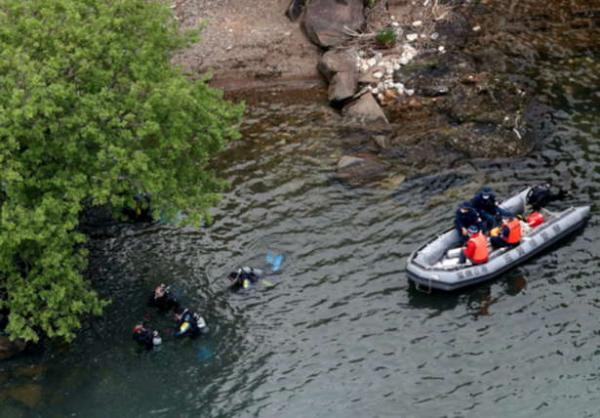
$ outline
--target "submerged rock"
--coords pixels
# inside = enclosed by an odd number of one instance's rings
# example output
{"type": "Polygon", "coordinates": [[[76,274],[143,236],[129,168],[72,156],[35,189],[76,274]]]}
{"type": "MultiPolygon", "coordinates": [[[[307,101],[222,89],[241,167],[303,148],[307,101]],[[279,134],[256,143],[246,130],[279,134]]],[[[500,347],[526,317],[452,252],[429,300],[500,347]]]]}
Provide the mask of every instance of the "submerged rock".
{"type": "Polygon", "coordinates": [[[4,336],[0,336],[0,360],[8,359],[20,353],[24,350],[26,346],[26,342],[18,339],[12,342],[8,337],[4,336]]]}
{"type": "Polygon", "coordinates": [[[7,398],[12,399],[30,408],[34,408],[38,406],[42,400],[42,389],[41,385],[35,384],[24,384],[6,388],[0,395],[1,398],[7,398]]]}
{"type": "Polygon", "coordinates": [[[317,45],[326,48],[339,45],[345,41],[348,37],[346,30],[358,30],[362,25],[364,21],[363,8],[363,0],[311,0],[307,6],[303,22],[306,33],[310,40],[317,45]]]}
{"type": "Polygon", "coordinates": [[[343,156],[338,163],[337,171],[333,178],[352,186],[359,186],[378,181],[385,177],[390,166],[373,155],[366,154],[358,156],[343,156]]]}

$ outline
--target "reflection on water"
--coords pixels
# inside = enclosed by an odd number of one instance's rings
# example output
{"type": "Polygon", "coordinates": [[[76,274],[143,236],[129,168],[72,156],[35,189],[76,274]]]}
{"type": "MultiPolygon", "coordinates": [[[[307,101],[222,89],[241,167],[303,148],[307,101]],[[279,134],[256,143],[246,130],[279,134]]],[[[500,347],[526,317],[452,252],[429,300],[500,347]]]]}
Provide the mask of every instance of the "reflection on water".
{"type": "Polygon", "coordinates": [[[244,141],[234,146],[216,165],[233,186],[214,213],[214,225],[201,231],[164,226],[125,226],[116,233],[101,235],[90,242],[92,254],[89,273],[103,294],[114,299],[103,318],[92,321],[74,346],[57,346],[45,352],[0,365],[0,416],[5,417],[210,417],[258,416],[262,417],[467,416],[591,416],[599,414],[598,355],[598,277],[600,228],[595,204],[588,228],[564,243],[490,283],[456,293],[427,295],[408,288],[404,271],[406,258],[414,248],[450,225],[453,207],[484,182],[493,185],[502,197],[530,183],[552,179],[572,188],[568,204],[596,203],[600,172],[599,110],[597,55],[589,55],[571,66],[562,61],[540,62],[540,92],[556,110],[557,131],[531,155],[512,160],[474,162],[423,177],[410,178],[396,190],[351,188],[330,181],[332,163],[339,152],[339,119],[318,103],[279,104],[260,100],[250,106],[244,141]],[[211,327],[211,335],[195,340],[174,341],[169,335],[173,320],[144,306],[149,290],[160,281],[171,282],[185,305],[201,310],[211,327]],[[265,269],[269,250],[287,255],[281,271],[268,277],[278,286],[237,295],[227,293],[224,277],[233,267],[246,263],[265,269]],[[164,344],[156,351],[139,351],[131,340],[131,327],[144,316],[164,333],[164,344]]]}

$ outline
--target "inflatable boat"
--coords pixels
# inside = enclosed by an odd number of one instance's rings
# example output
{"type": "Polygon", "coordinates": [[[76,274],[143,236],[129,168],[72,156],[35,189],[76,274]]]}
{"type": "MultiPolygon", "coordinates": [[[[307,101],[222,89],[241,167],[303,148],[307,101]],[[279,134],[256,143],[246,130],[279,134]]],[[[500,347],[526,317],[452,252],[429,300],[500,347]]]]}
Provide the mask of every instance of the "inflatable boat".
{"type": "MultiPolygon", "coordinates": [[[[567,236],[583,226],[589,217],[590,213],[590,206],[583,206],[569,208],[559,212],[550,211],[544,208],[541,211],[545,221],[539,225],[532,227],[522,221],[522,239],[519,245],[510,248],[490,249],[489,261],[485,264],[473,265],[468,261],[464,264],[459,264],[460,246],[459,233],[454,229],[446,232],[417,250],[411,254],[407,262],[407,272],[409,281],[413,282],[417,288],[429,291],[435,289],[450,291],[485,281],[497,276],[517,265],[567,236]]],[[[525,214],[527,203],[528,188],[503,202],[499,205],[517,215],[525,214]]]]}

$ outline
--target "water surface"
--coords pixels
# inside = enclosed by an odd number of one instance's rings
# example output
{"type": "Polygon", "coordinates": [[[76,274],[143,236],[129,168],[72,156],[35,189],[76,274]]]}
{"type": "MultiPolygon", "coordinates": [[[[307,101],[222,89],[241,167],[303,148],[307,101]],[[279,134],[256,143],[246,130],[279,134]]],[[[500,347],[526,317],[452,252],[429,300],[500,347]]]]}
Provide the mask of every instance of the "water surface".
{"type": "Polygon", "coordinates": [[[425,176],[410,177],[396,189],[378,187],[350,188],[331,179],[333,164],[340,154],[341,122],[320,100],[302,100],[292,104],[275,96],[250,102],[242,140],[218,160],[216,168],[233,185],[214,212],[214,224],[202,230],[163,225],[124,225],[91,239],[90,276],[102,294],[113,299],[103,318],[94,320],[71,347],[59,347],[0,365],[0,417],[325,417],[597,416],[600,412],[600,325],[598,192],[600,176],[599,89],[598,54],[576,54],[563,60],[540,61],[539,92],[555,110],[556,131],[527,156],[512,160],[471,162],[425,176]],[[587,229],[494,281],[456,293],[428,295],[409,289],[404,271],[406,258],[415,248],[449,226],[456,203],[467,198],[474,187],[486,183],[494,186],[499,196],[507,196],[525,186],[550,179],[570,187],[571,194],[565,205],[594,204],[587,229]],[[160,281],[170,282],[185,304],[201,310],[213,330],[205,339],[175,341],[167,334],[173,320],[144,307],[149,290],[160,281]],[[275,288],[259,288],[244,294],[229,294],[224,277],[232,268],[247,264],[264,267],[268,250],[286,255],[281,272],[268,275],[275,288]],[[166,335],[163,346],[152,352],[139,351],[131,340],[131,327],[145,316],[166,335]]]}

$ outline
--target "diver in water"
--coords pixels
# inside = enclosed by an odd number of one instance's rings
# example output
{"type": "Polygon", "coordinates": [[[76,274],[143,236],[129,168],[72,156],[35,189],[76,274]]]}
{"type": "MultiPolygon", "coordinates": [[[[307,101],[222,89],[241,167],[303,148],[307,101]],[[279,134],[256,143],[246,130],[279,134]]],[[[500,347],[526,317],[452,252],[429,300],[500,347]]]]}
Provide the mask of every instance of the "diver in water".
{"type": "Polygon", "coordinates": [[[162,342],[162,340],[158,332],[158,331],[148,328],[144,322],[137,324],[133,329],[133,339],[139,344],[149,350],[156,346],[160,345],[162,342]]]}
{"type": "Polygon", "coordinates": [[[240,268],[236,271],[231,272],[228,277],[231,283],[230,288],[233,291],[237,291],[241,289],[247,289],[252,285],[258,282],[259,278],[262,273],[260,270],[245,266],[240,268]]]}
{"type": "Polygon", "coordinates": [[[163,283],[160,283],[154,290],[148,301],[149,306],[157,307],[160,311],[165,312],[172,310],[177,310],[180,305],[176,298],[170,290],[170,287],[163,283]]]}
{"type": "Polygon", "coordinates": [[[175,316],[178,328],[174,335],[176,337],[189,336],[193,338],[201,334],[206,334],[209,330],[203,317],[196,313],[188,309],[183,309],[179,308],[176,313],[175,316]]]}

